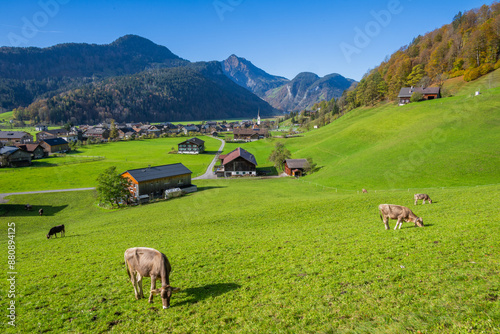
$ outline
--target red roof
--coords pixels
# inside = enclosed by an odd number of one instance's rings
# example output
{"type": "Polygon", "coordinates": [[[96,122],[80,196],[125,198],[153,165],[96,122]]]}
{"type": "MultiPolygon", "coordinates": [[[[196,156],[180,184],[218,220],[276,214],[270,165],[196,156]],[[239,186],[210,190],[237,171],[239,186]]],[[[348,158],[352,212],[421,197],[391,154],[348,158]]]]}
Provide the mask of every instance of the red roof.
{"type": "Polygon", "coordinates": [[[224,156],[219,156],[222,160],[222,164],[224,165],[230,162],[239,157],[240,157],[257,166],[257,163],[255,157],[250,153],[243,149],[239,147],[238,148],[228,154],[224,156]]]}

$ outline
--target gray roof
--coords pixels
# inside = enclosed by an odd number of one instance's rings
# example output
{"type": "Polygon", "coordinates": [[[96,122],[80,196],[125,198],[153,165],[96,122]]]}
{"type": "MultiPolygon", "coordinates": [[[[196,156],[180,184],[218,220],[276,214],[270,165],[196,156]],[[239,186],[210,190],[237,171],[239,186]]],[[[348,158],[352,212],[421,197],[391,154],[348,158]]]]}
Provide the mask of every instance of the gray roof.
{"type": "Polygon", "coordinates": [[[20,139],[27,135],[31,135],[29,133],[22,131],[0,131],[0,138],[7,139],[20,139]]]}
{"type": "Polygon", "coordinates": [[[51,146],[59,145],[68,144],[68,143],[65,139],[57,137],[58,138],[53,138],[45,139],[42,141],[51,146]]]}
{"type": "Polygon", "coordinates": [[[141,182],[175,176],[183,175],[188,174],[193,174],[190,170],[181,163],[176,163],[178,164],[173,164],[157,166],[150,167],[131,170],[128,170],[120,175],[128,173],[138,182],[141,182]]]}
{"type": "Polygon", "coordinates": [[[438,87],[402,87],[400,91],[398,97],[401,98],[405,97],[410,98],[414,92],[418,92],[424,95],[431,94],[439,94],[440,92],[440,88],[438,87]]]}
{"type": "Polygon", "coordinates": [[[290,169],[294,169],[298,168],[302,169],[310,166],[307,160],[308,159],[287,159],[285,161],[287,165],[290,169]]]}
{"type": "Polygon", "coordinates": [[[0,147],[0,155],[9,155],[20,149],[18,147],[10,146],[0,147]]]}
{"type": "Polygon", "coordinates": [[[204,145],[204,141],[198,138],[193,138],[189,139],[179,144],[180,146],[180,144],[189,143],[193,143],[199,146],[200,146],[204,145]]]}

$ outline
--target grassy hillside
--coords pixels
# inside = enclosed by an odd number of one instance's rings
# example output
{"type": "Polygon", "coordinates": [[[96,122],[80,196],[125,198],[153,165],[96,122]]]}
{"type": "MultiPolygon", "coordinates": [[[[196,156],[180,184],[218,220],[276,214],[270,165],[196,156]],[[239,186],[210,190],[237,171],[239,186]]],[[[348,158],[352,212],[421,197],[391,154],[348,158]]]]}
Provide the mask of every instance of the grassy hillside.
{"type": "MultiPolygon", "coordinates": [[[[450,190],[434,190],[431,194],[434,204],[413,206],[411,193],[401,191],[360,194],[340,194],[291,179],[247,180],[198,181],[199,192],[179,199],[115,211],[97,209],[92,192],[13,196],[0,219],[2,226],[12,223],[16,225],[17,277],[16,285],[17,327],[13,330],[3,320],[0,330],[5,333],[56,332],[103,332],[111,330],[122,333],[148,332],[195,333],[207,332],[230,333],[308,333],[317,332],[340,333],[497,333],[500,320],[499,288],[500,281],[499,226],[497,216],[500,190],[497,185],[450,190]],[[133,246],[149,246],[165,252],[172,264],[171,284],[182,288],[181,292],[173,296],[170,310],[162,310],[160,298],[151,305],[145,300],[136,301],[123,263],[123,251],[133,246]],[[424,229],[406,223],[401,230],[386,231],[378,215],[377,204],[390,202],[408,205],[424,219],[424,229]],[[45,235],[51,227],[62,223],[66,225],[67,237],[47,240],[45,235]],[[46,214],[41,217],[22,208],[27,201],[36,209],[43,207],[46,214]]],[[[5,295],[0,300],[0,308],[6,311],[9,300],[5,295]]],[[[7,238],[4,232],[0,237],[0,244],[6,250],[7,238]]],[[[8,291],[8,281],[0,280],[1,291],[8,291]]],[[[144,284],[146,295],[150,282],[146,277],[144,284]]]]}
{"type": "MultiPolygon", "coordinates": [[[[0,297],[0,308],[6,312],[9,301],[16,300],[16,328],[9,327],[5,319],[0,325],[1,333],[64,332],[100,333],[112,330],[121,333],[153,332],[170,333],[470,333],[500,333],[500,257],[498,207],[500,200],[499,169],[499,72],[457,89],[454,97],[399,107],[390,105],[352,111],[330,125],[297,138],[284,140],[296,158],[312,156],[321,168],[318,172],[299,180],[291,178],[270,179],[196,180],[199,191],[181,198],[118,210],[98,209],[93,191],[12,196],[8,204],[0,204],[0,223],[6,232],[0,235],[0,248],[8,250],[7,224],[15,225],[16,264],[16,298],[0,297]],[[171,284],[183,290],[172,297],[170,310],[162,310],[159,298],[151,305],[145,300],[136,301],[123,263],[123,251],[136,246],[153,247],[165,253],[172,264],[171,284]],[[383,202],[408,206],[424,220],[425,228],[416,228],[409,222],[399,230],[385,230],[376,207],[383,202]],[[44,237],[52,226],[66,224],[67,237],[48,240],[44,237]],[[413,206],[413,193],[428,192],[434,204],[413,206]],[[26,212],[23,204],[30,203],[35,210],[26,212]],[[369,189],[368,195],[356,192],[363,187],[369,189]],[[37,209],[44,208],[45,216],[37,216],[37,209]],[[472,97],[478,86],[483,94],[472,97]]],[[[103,161],[57,166],[50,165],[73,157],[49,159],[45,168],[0,169],[0,188],[5,191],[91,186],[100,171],[112,164],[120,170],[181,161],[196,174],[202,172],[220,144],[216,139],[204,138],[211,153],[193,157],[166,154],[180,139],[162,139],[93,146],[75,156],[106,155],[103,161]]],[[[260,167],[270,167],[267,157],[277,139],[244,144],[228,144],[225,153],[240,145],[255,154],[260,167]]],[[[9,281],[0,279],[0,291],[8,291],[9,281]]],[[[147,277],[143,283],[147,295],[149,284],[147,277]]],[[[4,273],[9,271],[4,260],[4,273]]]]}
{"type": "Polygon", "coordinates": [[[498,170],[500,163],[500,71],[497,71],[477,81],[461,87],[453,97],[410,104],[402,107],[388,104],[375,108],[359,108],[349,113],[325,127],[308,133],[302,138],[288,139],[286,144],[296,158],[312,156],[322,169],[306,179],[327,186],[350,189],[370,188],[383,189],[487,184],[500,182],[498,170]],[[481,90],[481,95],[473,96],[476,90],[481,90]]]}

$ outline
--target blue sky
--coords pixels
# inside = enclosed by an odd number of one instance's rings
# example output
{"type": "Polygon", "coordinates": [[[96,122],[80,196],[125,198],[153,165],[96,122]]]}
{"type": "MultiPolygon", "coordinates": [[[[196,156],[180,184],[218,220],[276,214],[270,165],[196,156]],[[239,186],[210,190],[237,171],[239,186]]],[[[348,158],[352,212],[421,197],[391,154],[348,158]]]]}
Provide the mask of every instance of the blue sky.
{"type": "Polygon", "coordinates": [[[277,0],[273,1],[253,0],[207,0],[161,1],[113,0],[109,1],[83,0],[17,0],[13,1],[2,1],[0,5],[0,46],[26,46],[46,47],[61,43],[76,42],[107,44],[126,34],[140,35],[168,48],[180,57],[193,61],[222,60],[233,54],[243,57],[269,73],[291,79],[301,72],[310,71],[322,76],[332,73],[339,73],[347,77],[360,80],[366,71],[376,66],[386,57],[416,37],[450,22],[456,13],[492,3],[492,1],[460,0],[447,0],[331,1],[323,0],[313,1],[277,0]]]}

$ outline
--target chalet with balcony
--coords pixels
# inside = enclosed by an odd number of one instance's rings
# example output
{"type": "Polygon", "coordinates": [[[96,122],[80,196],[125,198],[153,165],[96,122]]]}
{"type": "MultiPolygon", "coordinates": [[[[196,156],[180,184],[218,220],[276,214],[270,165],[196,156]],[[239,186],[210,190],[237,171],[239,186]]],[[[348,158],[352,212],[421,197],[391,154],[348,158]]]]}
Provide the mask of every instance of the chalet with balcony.
{"type": "Polygon", "coordinates": [[[178,144],[178,153],[181,154],[199,154],[204,152],[205,150],[204,141],[200,139],[196,138],[192,138],[178,144]]]}
{"type": "Polygon", "coordinates": [[[220,166],[217,167],[216,172],[217,177],[247,176],[256,176],[256,171],[257,163],[255,158],[252,154],[245,150],[239,147],[233,151],[228,154],[219,156],[220,162],[220,166]]]}

